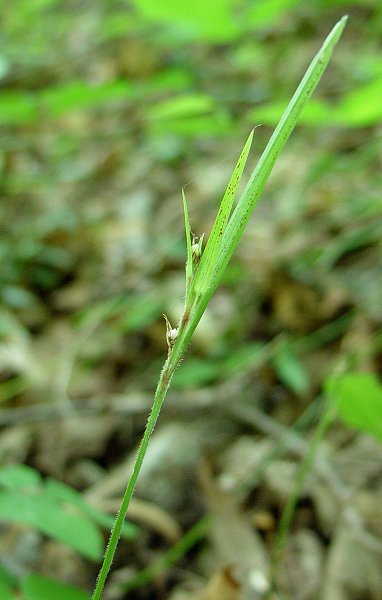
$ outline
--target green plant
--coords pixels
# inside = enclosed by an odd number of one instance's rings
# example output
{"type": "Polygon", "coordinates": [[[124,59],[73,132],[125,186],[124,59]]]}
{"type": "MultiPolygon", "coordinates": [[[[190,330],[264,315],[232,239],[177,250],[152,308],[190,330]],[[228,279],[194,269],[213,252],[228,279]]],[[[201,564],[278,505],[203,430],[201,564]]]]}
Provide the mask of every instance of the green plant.
{"type": "MultiPolygon", "coordinates": [[[[93,560],[98,560],[102,555],[102,537],[98,526],[109,528],[112,523],[112,518],[86,503],[79,492],[60,482],[53,479],[43,480],[37,471],[25,465],[10,465],[0,468],[0,510],[1,520],[7,522],[17,522],[32,526],[47,535],[67,545],[87,558],[93,560]]],[[[129,525],[123,529],[123,536],[129,538],[135,535],[135,528],[129,525]]]]}
{"type": "Polygon", "coordinates": [[[358,373],[350,372],[343,375],[331,378],[327,383],[327,386],[335,400],[339,416],[347,426],[369,433],[382,442],[382,387],[375,375],[371,373],[358,373]]]}
{"type": "MultiPolygon", "coordinates": [[[[102,555],[102,536],[99,527],[110,528],[113,521],[111,517],[88,504],[79,492],[60,482],[53,479],[43,480],[37,471],[25,465],[8,465],[0,468],[0,513],[2,522],[17,523],[32,527],[55,540],[66,545],[89,560],[98,561],[102,555]]],[[[2,599],[18,597],[15,590],[20,587],[26,600],[41,600],[47,598],[55,598],[65,600],[84,600],[90,597],[85,592],[36,574],[31,574],[19,581],[5,570],[0,570],[0,595],[2,599]]],[[[136,529],[129,524],[125,524],[121,533],[127,540],[136,535],[136,529]]]]}
{"type": "Polygon", "coordinates": [[[332,30],[319,51],[312,61],[274,132],[233,212],[232,210],[237,190],[248,156],[253,136],[253,131],[249,136],[229,182],[204,251],[200,257],[201,241],[192,239],[186,199],[183,191],[183,200],[187,251],[185,305],[178,327],[172,327],[166,317],[168,355],[161,373],[152,408],[138,451],[132,475],[128,483],[108,544],[93,596],[93,600],[100,599],[115,553],[127,510],[134,491],[144,457],[174,373],[189,343],[193,333],[219,283],[275,163],[277,158],[294,128],[302,110],[310,98],[328,64],[334,47],[338,41],[346,24],[347,17],[343,17],[332,30]]]}
{"type": "Polygon", "coordinates": [[[89,595],[85,592],[69,585],[57,582],[49,578],[36,574],[30,574],[23,580],[21,588],[24,595],[25,600],[41,600],[50,598],[54,598],[56,600],[89,600],[89,595]]]}
{"type": "Polygon", "coordinates": [[[32,573],[25,576],[19,583],[16,577],[7,572],[3,567],[0,567],[0,597],[4,600],[16,600],[22,598],[25,600],[46,600],[52,598],[56,600],[89,600],[89,595],[84,591],[70,585],[55,581],[47,577],[32,573]]]}

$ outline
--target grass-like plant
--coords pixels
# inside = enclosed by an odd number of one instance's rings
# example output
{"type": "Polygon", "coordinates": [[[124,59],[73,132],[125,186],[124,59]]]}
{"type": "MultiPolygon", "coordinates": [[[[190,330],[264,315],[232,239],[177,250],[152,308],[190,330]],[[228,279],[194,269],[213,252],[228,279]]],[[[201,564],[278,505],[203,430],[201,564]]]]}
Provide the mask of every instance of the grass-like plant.
{"type": "Polygon", "coordinates": [[[192,236],[184,191],[182,192],[184,213],[187,253],[185,302],[182,316],[177,327],[172,327],[167,318],[166,323],[168,354],[160,376],[152,407],[137,454],[133,471],[127,486],[110,536],[92,600],[100,599],[111,566],[127,511],[151,437],[174,373],[187,348],[194,331],[219,283],[254,208],[262,192],[276,160],[295,126],[302,110],[309,100],[328,64],[333,50],[341,35],[347,20],[346,15],[337,23],[312,61],[278,124],[234,209],[233,208],[237,190],[249,153],[253,136],[253,130],[249,136],[233,172],[204,250],[202,248],[203,236],[198,239],[192,236]]]}

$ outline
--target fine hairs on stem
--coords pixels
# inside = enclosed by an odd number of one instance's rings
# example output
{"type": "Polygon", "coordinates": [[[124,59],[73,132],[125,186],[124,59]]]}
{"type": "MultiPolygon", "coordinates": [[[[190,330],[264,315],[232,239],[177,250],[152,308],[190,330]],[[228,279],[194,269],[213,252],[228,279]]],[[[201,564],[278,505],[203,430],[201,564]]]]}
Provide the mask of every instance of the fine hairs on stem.
{"type": "Polygon", "coordinates": [[[296,124],[302,110],[308,102],[329,62],[334,48],[341,36],[347,20],[346,15],[334,27],[313,59],[280,120],[247,184],[246,188],[234,206],[237,191],[249,153],[253,137],[253,130],[249,135],[228,184],[207,242],[203,250],[203,235],[196,237],[191,232],[185,193],[182,189],[187,253],[186,268],[186,284],[184,308],[178,326],[173,327],[165,316],[167,334],[168,354],[159,378],[151,411],[138,449],[132,474],[126,488],[108,543],[93,595],[91,600],[100,600],[109,573],[127,511],[151,437],[174,373],[189,344],[191,337],[220,281],[279,155],[296,124]]]}

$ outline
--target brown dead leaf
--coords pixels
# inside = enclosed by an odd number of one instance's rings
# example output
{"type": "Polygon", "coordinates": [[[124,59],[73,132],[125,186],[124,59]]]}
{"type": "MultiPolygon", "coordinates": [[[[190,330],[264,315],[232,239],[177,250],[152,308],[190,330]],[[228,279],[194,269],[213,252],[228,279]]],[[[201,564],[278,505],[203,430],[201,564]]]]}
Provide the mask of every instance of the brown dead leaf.
{"type": "Polygon", "coordinates": [[[206,586],[197,597],[196,600],[240,600],[241,596],[240,592],[241,586],[230,569],[232,568],[228,566],[227,567],[213,575],[212,577],[206,586]]]}
{"type": "MultiPolygon", "coordinates": [[[[201,468],[200,476],[203,493],[210,514],[211,522],[209,533],[216,558],[216,567],[220,569],[220,573],[225,572],[234,573],[234,580],[241,584],[244,592],[248,591],[253,599],[261,597],[269,589],[268,566],[268,559],[262,539],[251,525],[249,519],[240,510],[233,497],[222,491],[213,481],[207,464],[205,462],[201,468]]],[[[220,576],[212,586],[223,585],[220,576]]]]}

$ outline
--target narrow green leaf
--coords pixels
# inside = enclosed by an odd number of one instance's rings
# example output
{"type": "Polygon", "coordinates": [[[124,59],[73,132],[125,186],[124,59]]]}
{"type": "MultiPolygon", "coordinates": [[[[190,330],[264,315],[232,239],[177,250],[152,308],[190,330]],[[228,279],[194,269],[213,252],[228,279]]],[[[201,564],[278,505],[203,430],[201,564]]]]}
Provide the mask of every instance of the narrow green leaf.
{"type": "MultiPolygon", "coordinates": [[[[194,331],[202,316],[204,311],[222,276],[260,194],[264,187],[275,161],[297,122],[297,118],[313,92],[329,61],[333,49],[340,37],[347,20],[345,16],[333,29],[319,52],[313,60],[265,150],[226,228],[221,243],[219,229],[217,237],[217,245],[220,250],[212,276],[204,293],[197,295],[192,285],[190,297],[186,295],[186,303],[182,318],[182,323],[175,341],[169,352],[160,376],[152,407],[137,454],[132,474],[126,487],[120,507],[107,546],[103,563],[99,573],[92,600],[100,600],[112,563],[117,547],[126,513],[133,495],[145,456],[164,401],[176,368],[181,360],[194,331]],[[192,307],[188,306],[187,300],[192,300],[192,307]]],[[[332,411],[326,410],[315,433],[314,438],[299,476],[299,493],[306,473],[310,466],[318,445],[332,420],[332,411]]],[[[289,504],[285,513],[283,529],[284,536],[280,536],[276,549],[277,556],[283,546],[285,538],[295,506],[297,495],[296,493],[289,504]]],[[[206,264],[212,262],[207,252],[206,264]]],[[[210,242],[216,253],[216,243],[210,242]]]]}
{"type": "Polygon", "coordinates": [[[90,600],[90,596],[84,591],[70,585],[59,582],[38,574],[30,574],[22,581],[22,589],[25,599],[26,600],[90,600]]]}
{"type": "MultiPolygon", "coordinates": [[[[172,351],[173,359],[179,361],[182,355],[182,349],[187,346],[197,325],[226,268],[254,208],[262,192],[276,160],[295,126],[302,110],[309,100],[321,77],[330,59],[334,47],[338,41],[346,24],[347,19],[345,15],[334,27],[326,39],[322,47],[313,59],[268,143],[225,229],[220,247],[220,252],[215,264],[213,272],[208,282],[208,286],[203,284],[204,293],[198,296],[186,328],[179,335],[172,351]]],[[[199,280],[199,265],[192,287],[192,297],[196,289],[200,290],[200,281],[197,288],[194,287],[194,282],[199,280]]]]}
{"type": "Polygon", "coordinates": [[[292,344],[287,342],[279,348],[272,361],[274,367],[278,376],[283,383],[296,394],[302,396],[308,393],[310,386],[309,376],[307,371],[297,355],[292,344]]]}
{"type": "Polygon", "coordinates": [[[236,195],[237,189],[243,173],[249,153],[251,147],[254,131],[252,130],[241,153],[231,177],[220,205],[219,210],[202,256],[200,264],[196,272],[193,287],[196,294],[201,294],[209,287],[212,274],[215,269],[217,258],[218,258],[223,240],[223,235],[226,228],[236,195]]]}
{"type": "Polygon", "coordinates": [[[188,211],[186,198],[184,188],[182,188],[182,195],[184,215],[186,240],[187,250],[186,273],[186,304],[187,306],[191,287],[191,282],[193,271],[192,251],[191,244],[191,231],[189,221],[188,211]]]}
{"type": "Polygon", "coordinates": [[[375,375],[370,373],[347,373],[341,377],[330,380],[327,387],[337,402],[339,414],[344,423],[361,431],[367,432],[382,441],[382,387],[375,375]]]}
{"type": "Polygon", "coordinates": [[[248,221],[253,210],[262,192],[275,163],[280,153],[293,130],[302,111],[309,100],[328,64],[335,46],[340,38],[347,21],[347,16],[344,16],[334,27],[326,39],[323,45],[312,61],[269,141],[236,207],[224,233],[222,248],[210,290],[210,296],[216,288],[248,221]]]}
{"type": "Polygon", "coordinates": [[[56,501],[48,492],[35,490],[31,493],[22,493],[18,490],[5,490],[0,490],[0,522],[11,522],[27,524],[60,541],[92,560],[97,560],[102,556],[103,546],[103,540],[98,529],[85,515],[75,514],[72,507],[67,508],[56,501]]]}
{"type": "Polygon", "coordinates": [[[31,488],[37,488],[42,484],[42,479],[38,471],[26,465],[18,464],[20,465],[6,465],[0,468],[0,486],[3,486],[7,488],[19,490],[31,488]]]}

